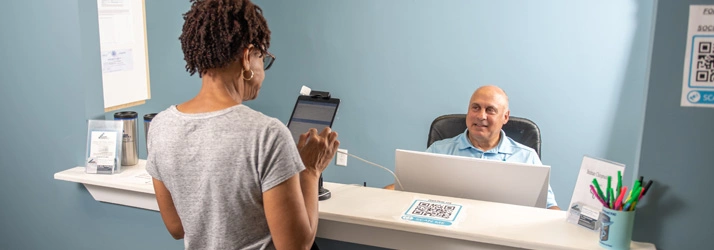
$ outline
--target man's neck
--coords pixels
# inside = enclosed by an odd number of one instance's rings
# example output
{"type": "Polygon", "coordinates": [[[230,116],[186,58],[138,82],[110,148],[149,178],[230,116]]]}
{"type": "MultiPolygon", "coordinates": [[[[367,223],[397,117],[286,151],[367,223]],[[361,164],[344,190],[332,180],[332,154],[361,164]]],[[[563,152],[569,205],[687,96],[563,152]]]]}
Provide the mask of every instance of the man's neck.
{"type": "Polygon", "coordinates": [[[501,134],[500,132],[497,136],[489,140],[479,140],[471,138],[469,134],[468,138],[469,140],[474,147],[484,152],[485,152],[494,148],[499,145],[501,134]]]}

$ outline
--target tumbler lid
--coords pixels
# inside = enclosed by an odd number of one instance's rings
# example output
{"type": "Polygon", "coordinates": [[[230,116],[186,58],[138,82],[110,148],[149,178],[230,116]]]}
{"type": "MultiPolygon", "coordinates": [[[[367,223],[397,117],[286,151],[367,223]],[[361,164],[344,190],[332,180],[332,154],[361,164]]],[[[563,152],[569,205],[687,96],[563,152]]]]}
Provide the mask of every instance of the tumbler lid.
{"type": "Polygon", "coordinates": [[[145,122],[149,122],[153,120],[153,118],[158,114],[156,113],[150,113],[145,115],[144,116],[144,120],[145,122]]]}
{"type": "Polygon", "coordinates": [[[128,119],[135,119],[138,117],[138,113],[133,111],[121,111],[123,112],[118,112],[114,113],[114,118],[119,120],[128,119]]]}

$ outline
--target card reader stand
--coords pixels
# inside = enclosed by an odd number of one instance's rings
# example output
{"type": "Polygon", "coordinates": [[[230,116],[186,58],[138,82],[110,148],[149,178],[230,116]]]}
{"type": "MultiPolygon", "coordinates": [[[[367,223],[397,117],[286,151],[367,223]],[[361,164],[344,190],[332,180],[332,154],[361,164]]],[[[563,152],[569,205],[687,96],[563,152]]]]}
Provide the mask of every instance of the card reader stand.
{"type": "MultiPolygon", "coordinates": [[[[323,180],[322,173],[319,178],[318,191],[318,198],[320,201],[330,199],[331,197],[331,192],[327,189],[323,187],[323,180]]],[[[329,99],[332,97],[331,96],[329,92],[319,91],[311,91],[310,95],[312,98],[321,99],[329,99]]]]}
{"type": "MultiPolygon", "coordinates": [[[[318,198],[320,201],[325,200],[331,198],[331,192],[327,189],[323,187],[323,180],[322,173],[319,178],[318,191],[318,198]]],[[[314,90],[310,92],[310,97],[318,99],[330,99],[331,97],[330,93],[329,92],[321,91],[314,91],[314,90]]]]}
{"type": "Polygon", "coordinates": [[[331,197],[331,192],[327,189],[323,187],[323,180],[322,175],[320,175],[318,189],[318,198],[320,201],[330,199],[331,197]]]}

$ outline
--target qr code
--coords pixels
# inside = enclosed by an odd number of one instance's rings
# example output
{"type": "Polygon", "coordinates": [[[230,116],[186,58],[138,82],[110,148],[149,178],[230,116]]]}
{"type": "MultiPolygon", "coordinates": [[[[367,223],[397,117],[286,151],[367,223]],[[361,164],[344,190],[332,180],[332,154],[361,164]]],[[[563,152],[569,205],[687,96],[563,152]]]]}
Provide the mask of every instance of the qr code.
{"type": "Polygon", "coordinates": [[[714,87],[714,38],[710,37],[695,37],[692,50],[692,62],[690,73],[690,79],[689,83],[690,87],[714,87]]]}
{"type": "Polygon", "coordinates": [[[411,215],[431,217],[443,219],[450,219],[455,210],[456,210],[456,206],[447,204],[443,204],[431,202],[425,202],[419,201],[410,213],[411,215]]]}

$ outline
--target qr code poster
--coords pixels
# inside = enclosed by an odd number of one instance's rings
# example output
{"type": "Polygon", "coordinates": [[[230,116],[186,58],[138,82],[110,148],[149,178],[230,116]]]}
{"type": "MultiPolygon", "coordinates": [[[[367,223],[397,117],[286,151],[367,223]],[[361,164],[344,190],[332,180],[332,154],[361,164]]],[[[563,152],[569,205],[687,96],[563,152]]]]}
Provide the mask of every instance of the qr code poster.
{"type": "Polygon", "coordinates": [[[683,78],[683,87],[681,95],[681,106],[704,107],[710,107],[714,108],[714,5],[691,5],[690,10],[689,23],[687,37],[687,45],[685,53],[684,71],[683,78]]]}
{"type": "Polygon", "coordinates": [[[689,70],[688,83],[689,87],[700,88],[714,88],[714,50],[712,46],[714,43],[714,36],[693,36],[693,48],[689,70]]]}
{"type": "Polygon", "coordinates": [[[405,220],[425,223],[448,226],[453,225],[462,209],[462,205],[446,202],[431,200],[422,200],[416,199],[401,218],[405,220]]]}

